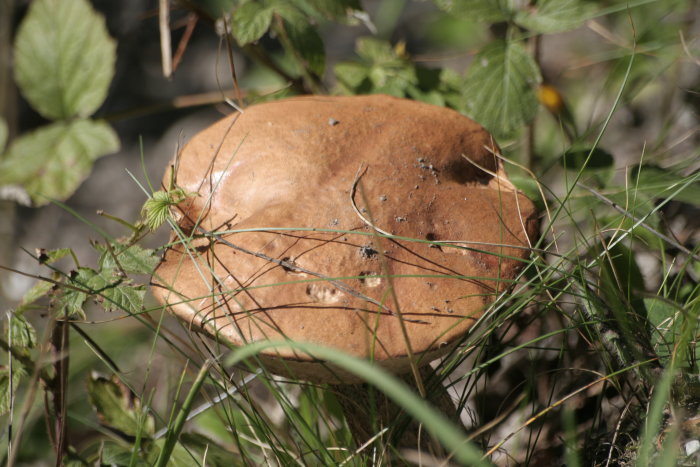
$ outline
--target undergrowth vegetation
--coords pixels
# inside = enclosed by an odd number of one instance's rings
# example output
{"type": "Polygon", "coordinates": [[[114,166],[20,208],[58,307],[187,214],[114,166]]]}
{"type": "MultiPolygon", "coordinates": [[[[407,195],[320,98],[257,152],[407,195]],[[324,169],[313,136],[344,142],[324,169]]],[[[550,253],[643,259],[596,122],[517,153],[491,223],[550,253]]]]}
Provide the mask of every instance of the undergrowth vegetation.
{"type": "MultiPolygon", "coordinates": [[[[22,271],[0,257],[4,274],[34,274],[37,283],[3,313],[0,413],[3,417],[2,460],[9,465],[36,463],[143,465],[387,465],[398,460],[425,465],[697,465],[700,460],[700,334],[699,167],[700,13],[696,2],[679,0],[456,0],[367,2],[294,0],[160,2],[164,74],[173,73],[168,14],[184,16],[201,28],[215,28],[221,39],[221,62],[230,68],[231,80],[221,98],[235,107],[303,93],[363,94],[384,93],[453,108],[483,124],[497,139],[509,177],[541,210],[541,234],[515,285],[498,296],[461,345],[433,367],[452,397],[459,416],[450,418],[424,402],[403,382],[366,362],[306,343],[262,342],[234,350],[192,332],[151,299],[147,286],[162,251],[147,242],[157,229],[176,229],[168,208],[193,194],[134,173],[133,188],[143,190],[145,203],[139,219],[122,219],[103,213],[104,223],[117,223],[124,232],[118,238],[75,212],[77,221],[91,223],[93,258],[84,265],[70,248],[17,252],[43,265],[39,275],[22,271]],[[252,364],[263,347],[287,345],[347,368],[400,405],[445,449],[441,454],[396,449],[390,441],[405,419],[377,428],[376,436],[362,446],[355,445],[333,388],[275,376],[252,364]],[[354,56],[325,56],[336,29],[357,33],[354,56]],[[233,51],[250,63],[247,75],[237,75],[233,51]],[[414,7],[424,18],[406,26],[400,16],[414,7]],[[405,41],[401,27],[419,29],[419,40],[405,41]]],[[[14,82],[28,104],[46,120],[42,127],[11,135],[9,122],[0,118],[0,194],[3,203],[58,204],[73,213],[69,197],[89,174],[96,158],[119,150],[118,134],[105,119],[97,119],[113,78],[116,44],[88,1],[33,0],[13,35],[14,82]]],[[[176,53],[188,54],[186,38],[176,53]]]]}

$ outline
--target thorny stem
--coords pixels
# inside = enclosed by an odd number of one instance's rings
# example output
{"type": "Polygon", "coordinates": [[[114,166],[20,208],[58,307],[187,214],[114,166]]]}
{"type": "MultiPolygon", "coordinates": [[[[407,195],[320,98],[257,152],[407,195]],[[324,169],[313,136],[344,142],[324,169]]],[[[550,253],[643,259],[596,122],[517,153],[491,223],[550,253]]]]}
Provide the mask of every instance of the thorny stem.
{"type": "Polygon", "coordinates": [[[47,422],[56,454],[56,466],[60,467],[67,452],[67,443],[66,434],[67,428],[66,405],[66,389],[69,365],[69,323],[55,319],[50,342],[54,364],[55,374],[51,379],[44,380],[46,385],[45,402],[47,422]]]}

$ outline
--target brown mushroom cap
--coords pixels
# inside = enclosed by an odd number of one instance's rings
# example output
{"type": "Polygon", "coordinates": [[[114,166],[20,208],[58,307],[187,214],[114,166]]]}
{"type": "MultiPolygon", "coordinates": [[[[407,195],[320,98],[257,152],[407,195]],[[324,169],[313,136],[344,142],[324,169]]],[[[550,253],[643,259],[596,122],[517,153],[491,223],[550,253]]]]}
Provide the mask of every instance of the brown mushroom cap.
{"type": "MultiPolygon", "coordinates": [[[[534,205],[508,182],[499,160],[492,154],[498,149],[490,136],[480,125],[452,110],[388,96],[374,95],[349,97],[306,96],[256,105],[221,120],[194,137],[180,153],[176,170],[176,185],[199,194],[178,205],[179,226],[193,236],[188,249],[181,244],[169,247],[154,277],[154,295],[180,318],[235,346],[266,339],[289,339],[329,345],[358,357],[370,358],[395,373],[409,370],[408,349],[399,324],[402,316],[414,354],[428,361],[440,355],[468,331],[499,292],[506,290],[521,265],[537,227],[534,205]],[[202,238],[201,233],[224,231],[221,236],[202,238]]],[[[338,382],[344,373],[291,350],[280,349],[261,356],[269,370],[317,381],[338,382]]]]}

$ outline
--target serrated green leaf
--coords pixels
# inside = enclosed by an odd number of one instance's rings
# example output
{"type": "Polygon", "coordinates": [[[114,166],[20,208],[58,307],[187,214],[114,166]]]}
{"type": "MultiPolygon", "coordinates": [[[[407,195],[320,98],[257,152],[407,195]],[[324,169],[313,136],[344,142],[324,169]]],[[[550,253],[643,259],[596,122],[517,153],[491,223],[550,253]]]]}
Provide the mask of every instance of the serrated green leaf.
{"type": "Polygon", "coordinates": [[[132,313],[137,313],[141,311],[146,291],[144,286],[138,286],[127,284],[120,284],[113,286],[108,286],[100,293],[104,300],[102,304],[105,311],[111,312],[120,310],[132,313]]]}
{"type": "Polygon", "coordinates": [[[37,342],[37,338],[35,329],[21,313],[12,313],[9,318],[10,334],[8,340],[8,344],[10,344],[10,340],[13,348],[22,349],[30,349],[35,347],[37,342]]]}
{"type": "Polygon", "coordinates": [[[397,55],[394,49],[389,42],[371,37],[360,37],[356,43],[356,52],[360,58],[370,63],[379,64],[403,64],[403,62],[397,55]]]}
{"type": "Polygon", "coordinates": [[[0,185],[22,184],[32,198],[35,204],[40,205],[46,204],[52,199],[67,199],[87,176],[92,168],[94,160],[106,154],[114,152],[119,148],[118,136],[106,122],[86,120],[76,120],[71,122],[58,122],[24,135],[14,141],[4,158],[0,162],[0,185]]]}
{"type": "Polygon", "coordinates": [[[638,190],[655,198],[655,199],[673,197],[674,200],[685,202],[696,206],[700,205],[700,175],[697,173],[687,177],[673,171],[650,165],[643,165],[640,172],[639,165],[628,171],[631,185],[638,187],[638,190]]]}
{"type": "Polygon", "coordinates": [[[348,92],[351,92],[359,90],[364,81],[368,78],[369,71],[369,67],[364,64],[352,62],[343,62],[334,66],[334,74],[341,85],[345,87],[348,92]]]}
{"type": "Polygon", "coordinates": [[[77,270],[72,272],[66,283],[73,287],[56,286],[53,299],[51,303],[52,307],[60,318],[66,319],[85,320],[85,314],[83,310],[83,306],[88,297],[87,292],[91,288],[90,284],[94,277],[97,276],[97,272],[90,268],[81,267],[77,270]]]}
{"type": "Polygon", "coordinates": [[[353,11],[363,11],[359,0],[295,0],[294,3],[308,15],[320,18],[326,18],[337,22],[344,23],[348,22],[350,15],[353,11]]]}
{"type": "Polygon", "coordinates": [[[101,423],[130,436],[135,436],[140,433],[148,437],[154,433],[154,421],[152,416],[148,415],[142,410],[140,400],[120,381],[116,377],[108,378],[93,372],[88,380],[88,393],[90,401],[94,408],[101,423]]]}
{"type": "Polygon", "coordinates": [[[40,249],[38,253],[38,261],[42,264],[51,264],[67,256],[72,253],[71,248],[61,248],[50,250],[40,249]]]}
{"type": "Polygon", "coordinates": [[[19,307],[18,310],[23,311],[27,307],[36,301],[45,296],[47,296],[54,285],[53,283],[45,281],[37,281],[25,294],[19,307]]]}
{"type": "Polygon", "coordinates": [[[100,272],[91,277],[87,285],[91,292],[95,294],[95,300],[101,303],[105,311],[127,310],[132,311],[139,310],[142,302],[142,296],[139,300],[138,294],[131,293],[131,287],[126,284],[126,280],[118,277],[116,269],[103,267],[100,272]]]}
{"type": "Polygon", "coordinates": [[[24,369],[17,360],[13,360],[12,382],[10,382],[10,374],[9,367],[5,366],[0,367],[0,416],[4,415],[10,410],[11,395],[10,384],[12,384],[12,391],[16,391],[17,388],[21,379],[26,373],[24,369]]]}
{"type": "Polygon", "coordinates": [[[18,28],[15,44],[15,78],[21,91],[33,108],[48,119],[63,119],[89,116],[103,103],[113,76],[116,57],[116,43],[108,34],[103,17],[96,12],[86,0],[36,0],[31,2],[28,13],[18,28]]]}
{"type": "Polygon", "coordinates": [[[507,20],[513,14],[510,0],[434,0],[439,8],[455,16],[477,21],[496,22],[507,20]]]}
{"type": "Polygon", "coordinates": [[[323,41],[314,27],[307,24],[301,25],[296,22],[285,21],[285,29],[291,45],[295,50],[296,54],[302,61],[305,68],[318,76],[322,76],[325,70],[325,53],[323,41]]]}
{"type": "Polygon", "coordinates": [[[3,152],[6,146],[7,141],[8,137],[8,133],[9,133],[7,124],[4,118],[0,117],[0,154],[3,152]]]}
{"type": "Polygon", "coordinates": [[[188,193],[180,187],[167,190],[159,190],[153,193],[149,199],[144,204],[142,208],[141,213],[145,220],[147,227],[152,231],[157,230],[171,215],[171,207],[180,203],[190,196],[196,196],[196,193],[188,193]]]}
{"type": "Polygon", "coordinates": [[[153,271],[160,261],[160,259],[152,249],[145,249],[137,245],[132,245],[127,248],[123,245],[116,243],[112,245],[112,252],[103,245],[96,245],[96,248],[102,253],[100,261],[102,268],[111,271],[121,270],[129,274],[140,274],[151,275],[153,271]]]}
{"type": "Polygon", "coordinates": [[[269,29],[273,15],[273,10],[256,2],[249,2],[241,5],[234,11],[231,22],[232,34],[241,46],[257,41],[269,29]]]}
{"type": "Polygon", "coordinates": [[[496,41],[489,45],[475,57],[465,79],[464,93],[466,101],[465,107],[468,115],[488,129],[497,137],[509,137],[534,118],[538,107],[538,102],[534,88],[541,80],[539,68],[532,58],[522,46],[513,42],[496,41]]]}
{"type": "MultiPolygon", "coordinates": [[[[99,465],[120,466],[127,466],[131,464],[133,453],[132,454],[133,446],[124,446],[107,440],[101,441],[100,454],[101,456],[99,465]]],[[[143,465],[151,465],[140,459],[138,459],[135,465],[139,467],[143,465]]]]}
{"type": "MultiPolygon", "coordinates": [[[[429,99],[430,89],[424,89],[419,82],[417,71],[413,63],[400,53],[401,46],[393,47],[388,42],[370,37],[365,37],[357,39],[356,50],[363,63],[346,62],[335,66],[335,72],[341,86],[347,91],[353,93],[384,93],[400,97],[412,96],[429,99]]],[[[439,80],[434,83],[439,84],[439,80]]]]}
{"type": "Polygon", "coordinates": [[[518,11],[514,17],[514,21],[521,26],[535,32],[548,34],[558,32],[574,29],[580,25],[593,14],[593,4],[579,0],[538,0],[535,5],[528,6],[526,9],[518,11]]]}

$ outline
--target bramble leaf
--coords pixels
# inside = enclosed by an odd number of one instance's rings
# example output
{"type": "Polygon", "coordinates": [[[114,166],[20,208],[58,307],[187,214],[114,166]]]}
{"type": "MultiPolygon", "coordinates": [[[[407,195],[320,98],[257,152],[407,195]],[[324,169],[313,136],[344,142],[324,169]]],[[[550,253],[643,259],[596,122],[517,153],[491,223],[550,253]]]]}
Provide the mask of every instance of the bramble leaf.
{"type": "Polygon", "coordinates": [[[348,23],[353,11],[361,11],[362,9],[359,0],[297,0],[296,4],[308,15],[317,17],[330,19],[336,22],[343,23],[348,23]]]}
{"type": "Polygon", "coordinates": [[[564,31],[574,29],[580,25],[591,16],[594,7],[589,3],[578,0],[538,0],[535,5],[530,6],[523,10],[518,11],[514,17],[514,21],[521,26],[532,31],[546,34],[564,31]]]}
{"type": "Polygon", "coordinates": [[[77,120],[69,122],[59,122],[46,126],[17,138],[10,147],[6,155],[0,162],[0,185],[20,184],[25,188],[36,205],[46,204],[52,199],[65,199],[73,193],[89,173],[95,160],[103,155],[117,151],[119,147],[118,137],[112,128],[104,122],[87,120],[77,120]]]}
{"type": "Polygon", "coordinates": [[[72,272],[66,283],[71,287],[57,286],[57,291],[52,302],[52,308],[58,311],[57,316],[63,319],[68,319],[85,320],[85,314],[83,310],[83,306],[88,297],[88,292],[91,292],[91,284],[98,272],[90,268],[81,267],[72,272]]]}
{"type": "Polygon", "coordinates": [[[418,92],[418,81],[416,67],[406,58],[402,42],[393,47],[388,42],[369,37],[365,37],[357,39],[356,51],[362,63],[350,62],[339,63],[334,70],[341,87],[346,91],[352,93],[384,93],[400,97],[404,97],[418,92]]]}
{"type": "Polygon", "coordinates": [[[26,292],[23,298],[21,303],[18,308],[18,311],[24,311],[27,307],[41,298],[49,294],[50,291],[54,284],[50,282],[40,280],[36,282],[30,290],[26,292]]]}
{"type": "Polygon", "coordinates": [[[105,270],[113,271],[119,269],[129,274],[140,274],[151,275],[160,260],[152,249],[145,249],[138,245],[131,245],[128,248],[118,243],[113,243],[111,252],[103,245],[96,245],[97,249],[102,253],[100,260],[101,267],[105,270]]]}
{"type": "Polygon", "coordinates": [[[286,32],[293,47],[303,63],[304,67],[318,76],[322,76],[325,70],[325,53],[323,41],[314,27],[307,24],[302,25],[297,22],[284,21],[286,32]]]}
{"type": "Polygon", "coordinates": [[[19,27],[15,43],[15,75],[18,86],[33,108],[47,118],[54,120],[90,116],[103,103],[113,76],[116,57],[116,43],[108,34],[103,17],[94,10],[87,0],[62,1],[58,0],[36,0],[30,3],[29,11],[19,27]]]}
{"type": "Polygon", "coordinates": [[[273,15],[272,9],[256,2],[249,2],[241,5],[233,12],[231,23],[232,33],[235,38],[241,46],[257,41],[269,29],[273,15]]]}
{"type": "Polygon", "coordinates": [[[12,391],[16,390],[19,384],[21,377],[26,375],[26,371],[18,361],[18,360],[13,359],[12,381],[10,382],[10,374],[9,367],[4,365],[0,366],[0,416],[4,415],[10,410],[10,403],[11,389],[10,384],[12,385],[12,391]]]}
{"type": "Polygon", "coordinates": [[[37,343],[37,338],[35,329],[21,313],[13,312],[10,316],[9,322],[10,328],[10,338],[7,344],[10,344],[10,340],[13,348],[30,349],[35,347],[37,343]]]}
{"type": "Polygon", "coordinates": [[[541,80],[539,68],[532,58],[522,46],[514,42],[497,41],[490,44],[476,56],[467,73],[464,89],[466,104],[465,108],[468,115],[492,132],[497,137],[510,137],[522,126],[530,122],[535,116],[538,106],[535,87],[541,80]]]}
{"type": "Polygon", "coordinates": [[[496,22],[507,20],[512,14],[509,0],[434,0],[439,8],[457,17],[465,18],[477,21],[496,22]]]}
{"type": "Polygon", "coordinates": [[[141,215],[145,218],[145,225],[152,231],[157,229],[171,216],[170,208],[182,202],[189,196],[195,196],[195,193],[187,193],[181,188],[174,188],[166,191],[162,190],[154,192],[148,200],[144,204],[141,211],[141,215]]]}
{"type": "Polygon", "coordinates": [[[139,434],[149,436],[154,433],[154,419],[142,409],[140,400],[130,391],[128,387],[114,376],[110,378],[93,372],[90,376],[88,382],[88,395],[101,423],[130,436],[135,436],[139,434]]]}
{"type": "Polygon", "coordinates": [[[101,271],[90,278],[88,285],[96,301],[100,303],[104,310],[110,312],[120,310],[133,313],[139,312],[143,304],[143,300],[145,295],[145,287],[132,285],[130,280],[119,276],[120,272],[115,268],[107,268],[103,267],[101,271]]]}

